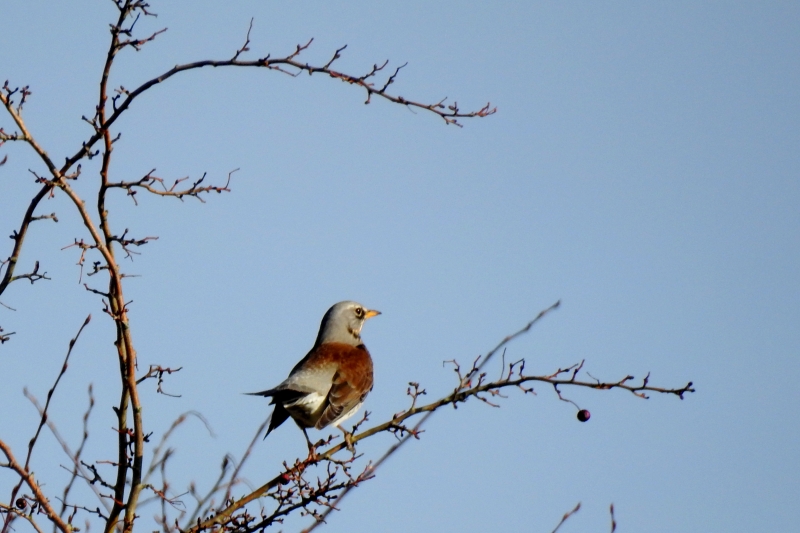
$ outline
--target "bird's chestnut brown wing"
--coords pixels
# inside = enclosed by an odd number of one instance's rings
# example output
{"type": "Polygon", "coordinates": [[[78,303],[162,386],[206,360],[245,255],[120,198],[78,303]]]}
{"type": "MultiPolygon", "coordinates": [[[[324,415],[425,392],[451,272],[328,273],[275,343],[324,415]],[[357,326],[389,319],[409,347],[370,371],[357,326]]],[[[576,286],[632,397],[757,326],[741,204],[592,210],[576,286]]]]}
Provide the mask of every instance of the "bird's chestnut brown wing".
{"type": "Polygon", "coordinates": [[[322,429],[363,402],[373,385],[373,367],[371,358],[365,347],[363,345],[356,347],[350,347],[347,351],[343,350],[338,361],[338,369],[333,377],[331,388],[326,399],[327,405],[316,424],[317,429],[322,429]]]}

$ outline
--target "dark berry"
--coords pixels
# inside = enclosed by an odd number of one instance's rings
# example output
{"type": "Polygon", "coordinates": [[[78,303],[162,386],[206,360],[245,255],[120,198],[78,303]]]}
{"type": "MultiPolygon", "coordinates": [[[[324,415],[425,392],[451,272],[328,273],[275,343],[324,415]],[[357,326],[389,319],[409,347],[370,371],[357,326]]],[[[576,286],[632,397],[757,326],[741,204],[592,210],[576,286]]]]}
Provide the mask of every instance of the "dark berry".
{"type": "Polygon", "coordinates": [[[580,410],[577,414],[577,417],[579,421],[584,422],[588,421],[590,419],[591,415],[589,411],[585,409],[582,409],[584,410],[580,410]]]}

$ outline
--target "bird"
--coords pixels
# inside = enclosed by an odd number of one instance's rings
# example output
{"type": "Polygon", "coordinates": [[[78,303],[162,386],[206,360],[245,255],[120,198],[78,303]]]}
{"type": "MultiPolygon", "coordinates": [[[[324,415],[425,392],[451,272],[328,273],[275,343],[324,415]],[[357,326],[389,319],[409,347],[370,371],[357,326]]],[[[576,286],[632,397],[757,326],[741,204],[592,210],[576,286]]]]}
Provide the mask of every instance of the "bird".
{"type": "Polygon", "coordinates": [[[308,436],[307,428],[322,429],[331,425],[338,427],[343,433],[348,448],[352,450],[351,436],[340,424],[356,413],[373,387],[373,364],[372,359],[361,339],[361,330],[366,320],[381,314],[353,301],[342,301],[331,306],[323,317],[315,343],[306,356],[297,363],[283,382],[270,389],[248,394],[271,398],[270,405],[275,405],[265,437],[291,417],[304,433],[311,455],[315,449],[308,436]]]}

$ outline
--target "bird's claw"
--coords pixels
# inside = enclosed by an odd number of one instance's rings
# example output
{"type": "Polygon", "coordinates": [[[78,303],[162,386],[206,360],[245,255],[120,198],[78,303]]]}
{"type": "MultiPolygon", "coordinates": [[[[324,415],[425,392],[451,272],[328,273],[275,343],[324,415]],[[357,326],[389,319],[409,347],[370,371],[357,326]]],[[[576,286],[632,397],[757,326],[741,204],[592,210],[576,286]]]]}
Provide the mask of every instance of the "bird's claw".
{"type": "Polygon", "coordinates": [[[306,460],[307,463],[314,463],[318,462],[319,458],[319,457],[316,451],[316,447],[315,446],[311,446],[310,448],[309,446],[309,452],[308,456],[306,460]]]}
{"type": "Polygon", "coordinates": [[[345,445],[349,452],[354,453],[355,451],[353,440],[353,434],[343,430],[344,440],[345,445]]]}

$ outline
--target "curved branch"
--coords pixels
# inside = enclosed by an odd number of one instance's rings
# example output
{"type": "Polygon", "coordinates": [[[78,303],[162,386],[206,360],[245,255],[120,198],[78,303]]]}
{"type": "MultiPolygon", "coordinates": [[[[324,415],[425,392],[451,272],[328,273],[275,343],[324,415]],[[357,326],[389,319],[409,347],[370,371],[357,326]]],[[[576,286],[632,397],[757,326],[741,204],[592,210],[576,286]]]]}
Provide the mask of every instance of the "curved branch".
{"type": "MultiPolygon", "coordinates": [[[[94,124],[96,131],[72,157],[68,158],[61,169],[61,173],[65,173],[78,161],[87,155],[104,134],[130,106],[136,98],[149,89],[180,73],[207,67],[231,67],[264,68],[296,76],[302,72],[313,74],[324,74],[347,83],[361,87],[368,94],[365,103],[370,103],[372,97],[377,96],[394,103],[429,111],[441,117],[446,123],[460,126],[458,118],[485,117],[494,114],[497,110],[488,103],[477,111],[462,112],[455,101],[451,106],[446,104],[446,98],[435,103],[427,104],[392,95],[386,92],[403,66],[398,67],[379,89],[369,80],[387,65],[375,66],[365,75],[357,76],[344,73],[331,69],[331,64],[340,57],[340,53],[345,47],[338,49],[331,60],[320,66],[313,66],[295,59],[312,44],[313,38],[304,45],[298,45],[293,53],[280,58],[272,58],[268,55],[262,58],[253,60],[242,60],[238,57],[249,48],[249,30],[245,45],[229,60],[204,60],[178,65],[143,83],[137,89],[120,91],[125,97],[114,109],[113,113],[106,119],[94,124]]],[[[114,59],[110,50],[108,59],[114,59]]],[[[105,98],[100,101],[105,105],[105,98]]],[[[102,81],[107,82],[107,76],[102,81]]]]}
{"type": "Polygon", "coordinates": [[[30,202],[22,221],[18,230],[13,233],[14,245],[12,252],[5,262],[6,269],[3,276],[0,280],[0,296],[4,292],[10,283],[16,279],[14,275],[15,271],[26,235],[31,223],[34,219],[34,213],[40,201],[52,190],[53,186],[51,183],[46,183],[39,191],[30,202]]]}

